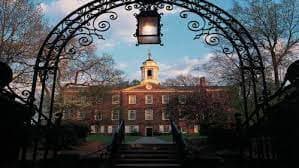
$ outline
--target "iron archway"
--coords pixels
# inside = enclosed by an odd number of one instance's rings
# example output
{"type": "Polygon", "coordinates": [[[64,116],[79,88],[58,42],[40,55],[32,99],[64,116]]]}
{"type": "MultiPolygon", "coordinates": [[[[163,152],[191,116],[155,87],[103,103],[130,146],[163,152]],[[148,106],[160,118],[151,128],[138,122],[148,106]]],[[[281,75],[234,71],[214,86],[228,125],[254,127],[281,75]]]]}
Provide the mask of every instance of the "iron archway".
{"type": "Polygon", "coordinates": [[[118,17],[117,13],[111,10],[123,6],[126,10],[130,11],[134,9],[140,9],[148,5],[152,5],[159,9],[172,10],[175,5],[184,9],[180,14],[180,18],[188,18],[189,12],[199,15],[202,21],[192,20],[188,22],[188,28],[192,31],[196,33],[195,39],[204,38],[206,43],[213,46],[217,46],[222,37],[230,42],[231,46],[222,48],[224,54],[228,54],[237,53],[239,60],[242,92],[244,104],[244,109],[246,118],[250,118],[248,111],[248,93],[250,93],[254,101],[255,110],[261,110],[260,101],[267,102],[267,90],[266,86],[263,61],[257,46],[250,34],[235,18],[220,8],[205,0],[95,0],[74,11],[57,24],[47,37],[38,54],[34,70],[32,88],[27,100],[31,108],[37,111],[38,116],[34,119],[38,125],[42,119],[47,120],[48,124],[52,122],[53,114],[53,110],[57,73],[61,53],[64,51],[72,53],[77,52],[75,47],[70,48],[66,51],[66,46],[71,39],[76,38],[81,46],[87,46],[91,44],[95,38],[104,39],[103,33],[111,28],[109,20],[101,20],[97,20],[102,14],[109,14],[109,19],[115,21],[118,17]],[[48,110],[43,108],[45,101],[45,89],[46,85],[50,88],[49,106],[48,110]],[[38,104],[35,100],[39,100],[38,104]]]}

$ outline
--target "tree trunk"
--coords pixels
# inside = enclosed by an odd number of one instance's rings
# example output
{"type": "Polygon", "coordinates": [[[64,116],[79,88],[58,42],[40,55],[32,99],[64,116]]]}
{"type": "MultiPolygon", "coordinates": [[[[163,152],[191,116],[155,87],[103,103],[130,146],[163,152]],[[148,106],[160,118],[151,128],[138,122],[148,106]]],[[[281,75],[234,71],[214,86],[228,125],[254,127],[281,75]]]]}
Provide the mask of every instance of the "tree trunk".
{"type": "Polygon", "coordinates": [[[75,79],[74,83],[77,84],[78,80],[79,71],[78,70],[75,74],[75,79]]]}
{"type": "Polygon", "coordinates": [[[276,55],[272,50],[271,55],[272,59],[272,63],[274,75],[274,79],[275,87],[278,88],[280,87],[280,82],[279,78],[278,65],[276,58],[276,55]]]}

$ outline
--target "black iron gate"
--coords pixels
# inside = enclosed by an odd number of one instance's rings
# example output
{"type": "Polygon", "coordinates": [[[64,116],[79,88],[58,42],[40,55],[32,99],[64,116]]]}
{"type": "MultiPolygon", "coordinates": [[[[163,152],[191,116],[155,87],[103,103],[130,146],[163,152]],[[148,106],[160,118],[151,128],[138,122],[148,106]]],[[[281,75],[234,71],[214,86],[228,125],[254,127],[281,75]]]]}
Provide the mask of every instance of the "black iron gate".
{"type": "MultiPolygon", "coordinates": [[[[52,157],[57,149],[49,146],[41,147],[39,142],[46,140],[48,135],[43,133],[51,128],[55,128],[55,113],[53,110],[56,93],[57,71],[62,53],[76,53],[77,46],[66,47],[70,40],[77,40],[80,46],[88,46],[96,39],[104,40],[105,32],[110,29],[110,22],[118,19],[118,14],[113,10],[122,7],[129,12],[135,9],[139,10],[150,6],[157,9],[173,10],[175,6],[183,9],[179,15],[181,18],[188,19],[190,14],[195,14],[199,16],[199,20],[189,20],[187,26],[189,30],[195,34],[194,39],[204,39],[205,43],[211,46],[217,46],[221,48],[224,54],[230,55],[234,54],[238,56],[240,69],[240,77],[242,81],[240,85],[242,89],[244,113],[246,119],[251,116],[248,110],[249,97],[253,102],[252,106],[260,111],[255,114],[253,121],[263,116],[263,111],[267,105],[267,90],[266,86],[263,61],[257,46],[247,30],[232,16],[220,8],[205,0],[95,0],[74,11],[58,23],[48,35],[37,56],[32,84],[32,89],[29,94],[26,94],[26,101],[32,111],[35,111],[36,115],[32,119],[32,124],[42,136],[35,137],[34,146],[31,159],[35,159],[40,148],[43,153],[43,158],[47,158],[50,150],[54,150],[52,157]],[[108,19],[100,19],[103,15],[109,16],[108,19]],[[223,40],[227,42],[225,46],[221,45],[223,40]],[[46,93],[46,87],[51,93],[46,93]]],[[[25,146],[22,150],[22,155],[24,160],[28,159],[28,151],[25,146]]]]}

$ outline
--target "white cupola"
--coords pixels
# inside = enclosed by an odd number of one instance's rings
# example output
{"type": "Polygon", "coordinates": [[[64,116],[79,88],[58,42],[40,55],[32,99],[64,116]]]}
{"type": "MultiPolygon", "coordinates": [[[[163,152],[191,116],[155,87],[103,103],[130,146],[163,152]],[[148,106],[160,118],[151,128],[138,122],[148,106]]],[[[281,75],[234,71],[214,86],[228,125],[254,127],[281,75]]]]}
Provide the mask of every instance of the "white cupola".
{"type": "Polygon", "coordinates": [[[148,59],[147,60],[143,62],[142,66],[140,67],[141,69],[141,80],[142,78],[141,84],[150,83],[158,84],[160,83],[158,79],[159,67],[158,65],[152,58],[150,51],[149,51],[148,55],[148,59]]]}

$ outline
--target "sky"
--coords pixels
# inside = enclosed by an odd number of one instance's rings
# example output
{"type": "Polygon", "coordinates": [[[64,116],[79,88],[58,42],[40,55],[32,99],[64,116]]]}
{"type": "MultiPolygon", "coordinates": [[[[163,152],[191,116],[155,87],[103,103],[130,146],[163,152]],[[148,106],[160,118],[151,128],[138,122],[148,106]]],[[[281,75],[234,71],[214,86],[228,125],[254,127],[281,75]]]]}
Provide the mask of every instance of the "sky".
{"type": "MultiPolygon", "coordinates": [[[[99,40],[95,42],[97,49],[97,54],[101,55],[105,53],[111,54],[116,62],[118,68],[124,71],[126,80],[140,79],[140,67],[143,61],[147,59],[148,51],[150,51],[153,59],[159,64],[160,68],[159,79],[162,81],[168,78],[172,78],[178,75],[184,75],[191,74],[195,76],[207,76],[203,71],[193,71],[193,66],[201,66],[205,64],[212,55],[211,48],[206,46],[201,40],[193,40],[193,37],[197,34],[187,29],[187,24],[190,19],[186,19],[180,18],[179,13],[182,9],[177,7],[173,11],[167,12],[163,11],[164,15],[162,15],[161,20],[162,25],[161,32],[163,33],[162,40],[164,46],[156,45],[142,45],[136,46],[137,40],[133,35],[136,30],[136,19],[133,14],[139,11],[125,11],[123,6],[113,10],[119,14],[118,20],[111,21],[111,28],[103,34],[106,40],[99,40]]],[[[45,0],[40,3],[43,10],[44,15],[51,26],[54,26],[69,13],[92,0],[45,0]]],[[[226,10],[230,8],[232,4],[232,0],[209,0],[209,1],[226,10]]],[[[191,13],[190,18],[198,18],[200,17],[191,13]]]]}

